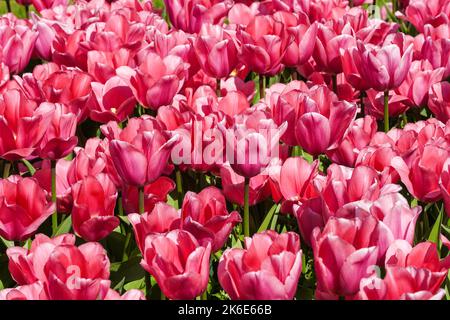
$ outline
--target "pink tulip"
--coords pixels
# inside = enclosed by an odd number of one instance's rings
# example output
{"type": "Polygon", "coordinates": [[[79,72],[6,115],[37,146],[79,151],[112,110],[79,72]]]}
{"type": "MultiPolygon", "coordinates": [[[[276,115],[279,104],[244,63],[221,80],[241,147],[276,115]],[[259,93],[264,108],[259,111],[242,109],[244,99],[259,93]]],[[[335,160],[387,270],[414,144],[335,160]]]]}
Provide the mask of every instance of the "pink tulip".
{"type": "Polygon", "coordinates": [[[362,149],[368,146],[373,136],[374,136],[378,129],[376,119],[371,116],[366,116],[363,118],[356,119],[346,135],[339,145],[338,148],[327,153],[330,159],[335,163],[351,167],[355,166],[358,157],[362,149]]]}
{"type": "Polygon", "coordinates": [[[18,286],[14,288],[9,288],[0,290],[0,300],[47,300],[47,297],[41,282],[37,282],[28,285],[18,286]]]}
{"type": "Polygon", "coordinates": [[[21,25],[9,19],[3,19],[1,24],[2,26],[0,33],[0,41],[1,45],[0,49],[2,61],[9,69],[10,73],[19,73],[24,70],[30,61],[38,34],[26,25],[21,25]]]}
{"type": "Polygon", "coordinates": [[[133,54],[129,49],[121,48],[116,51],[112,52],[108,52],[95,50],[92,50],[87,53],[87,69],[88,73],[94,77],[97,81],[103,84],[109,80],[112,77],[116,76],[119,71],[121,66],[127,66],[131,68],[135,67],[135,63],[133,54]]]}
{"type": "Polygon", "coordinates": [[[180,57],[171,55],[161,58],[155,54],[149,53],[144,61],[140,64],[135,73],[130,80],[132,89],[137,100],[146,107],[156,110],[161,106],[171,104],[173,98],[179,91],[183,85],[186,76],[188,66],[180,57]]]}
{"type": "Polygon", "coordinates": [[[226,78],[236,66],[238,62],[237,51],[237,44],[235,38],[235,33],[229,30],[223,28],[217,25],[206,25],[205,23],[202,27],[194,43],[193,44],[195,52],[201,66],[205,73],[215,78],[226,78]]]}
{"type": "Polygon", "coordinates": [[[37,21],[34,22],[36,30],[38,34],[35,44],[35,51],[38,56],[42,59],[47,61],[51,60],[52,54],[52,43],[55,37],[55,32],[51,25],[48,21],[44,20],[38,20],[38,18],[34,18],[37,16],[33,16],[31,17],[37,21]]]}
{"type": "Polygon", "coordinates": [[[292,232],[278,234],[274,231],[268,230],[264,232],[256,234],[251,238],[245,238],[245,249],[232,248],[225,251],[220,259],[218,269],[218,275],[219,281],[222,287],[233,300],[293,300],[297,289],[297,285],[302,269],[302,252],[300,248],[300,239],[298,235],[292,232]]]}
{"type": "Polygon", "coordinates": [[[50,9],[56,6],[62,5],[63,7],[67,7],[68,1],[66,0],[31,0],[31,1],[33,5],[36,9],[39,12],[46,9],[50,9]]]}
{"type": "Polygon", "coordinates": [[[241,218],[238,212],[234,211],[230,213],[227,211],[225,198],[220,190],[214,187],[207,187],[197,194],[193,192],[187,192],[184,198],[181,211],[182,224],[182,228],[188,231],[195,236],[198,241],[202,244],[211,241],[212,251],[214,252],[223,247],[233,228],[237,223],[241,222],[241,218]]]}
{"type": "Polygon", "coordinates": [[[92,78],[91,76],[77,69],[67,68],[54,72],[42,83],[42,91],[45,97],[49,102],[66,104],[68,106],[72,113],[77,114],[78,120],[79,122],[85,119],[88,114],[86,107],[86,102],[90,95],[92,78]]]}
{"type": "Polygon", "coordinates": [[[46,282],[46,277],[44,272],[44,268],[53,252],[56,247],[61,245],[72,246],[75,244],[75,236],[71,234],[65,234],[51,238],[48,237],[43,234],[37,234],[34,239],[29,250],[22,247],[12,247],[7,249],[6,254],[8,255],[9,261],[8,268],[14,280],[20,285],[24,285],[36,283],[37,281],[46,282]]]}
{"type": "Polygon", "coordinates": [[[196,33],[200,31],[202,25],[207,23],[214,24],[220,24],[226,15],[232,4],[232,1],[221,1],[219,2],[207,0],[164,0],[165,5],[171,23],[176,29],[180,29],[187,32],[196,33]]]}
{"type": "Polygon", "coordinates": [[[47,262],[44,267],[44,274],[46,279],[45,286],[46,292],[50,300],[101,300],[107,295],[110,286],[109,275],[109,270],[110,264],[106,252],[99,243],[89,242],[77,247],[73,245],[60,245],[55,247],[49,257],[47,262]]]}
{"type": "Polygon", "coordinates": [[[72,150],[76,147],[78,140],[76,135],[77,115],[68,111],[65,105],[48,103],[42,103],[40,108],[45,108],[49,110],[53,113],[50,125],[47,129],[40,144],[39,154],[41,158],[55,160],[63,158],[73,151],[72,150]]]}
{"type": "Polygon", "coordinates": [[[47,201],[45,192],[33,178],[23,178],[20,176],[11,176],[7,179],[0,180],[0,235],[6,239],[11,240],[24,240],[34,234],[39,227],[55,210],[55,205],[47,201]]]}
{"type": "Polygon", "coordinates": [[[423,32],[425,24],[438,25],[444,23],[448,23],[450,15],[450,6],[447,1],[443,0],[431,1],[433,2],[422,0],[411,0],[406,8],[405,13],[407,19],[419,32],[423,32]]]}
{"type": "Polygon", "coordinates": [[[294,27],[289,27],[288,32],[294,36],[294,40],[288,47],[283,59],[284,64],[289,67],[294,67],[305,64],[312,55],[314,50],[315,42],[314,38],[316,38],[318,27],[318,23],[314,23],[310,25],[300,24],[294,27]]]}
{"type": "Polygon", "coordinates": [[[189,232],[182,230],[176,230],[163,234],[158,234],[146,236],[141,266],[155,278],[164,295],[170,299],[193,299],[204,291],[207,287],[209,276],[209,262],[211,250],[211,245],[209,242],[206,246],[201,246],[194,237],[189,232]]]}
{"type": "Polygon", "coordinates": [[[398,88],[405,79],[411,65],[413,50],[411,44],[402,55],[399,47],[395,44],[387,44],[380,48],[365,46],[362,42],[358,41],[357,47],[361,56],[361,63],[357,65],[359,68],[359,72],[364,79],[370,84],[370,87],[378,91],[383,91],[398,88]]]}
{"type": "MultiPolygon", "coordinates": [[[[222,180],[223,192],[227,200],[233,203],[243,206],[244,202],[244,186],[245,178],[235,173],[235,171],[228,165],[224,165],[220,170],[220,176],[222,180]]],[[[270,180],[266,172],[249,179],[249,204],[254,205],[266,199],[271,195],[270,180]]]]}
{"type": "Polygon", "coordinates": [[[181,216],[179,211],[164,202],[157,202],[151,211],[148,211],[141,215],[136,213],[129,214],[128,218],[132,226],[137,245],[141,252],[144,252],[144,247],[146,239],[149,234],[162,234],[172,230],[179,226],[181,216]]]}
{"type": "Polygon", "coordinates": [[[445,295],[445,291],[440,287],[445,280],[450,264],[450,259],[439,260],[437,248],[435,244],[431,242],[424,242],[412,247],[409,243],[399,240],[391,244],[386,255],[386,274],[384,278],[372,277],[361,281],[361,289],[358,295],[360,299],[383,300],[440,300],[445,295]]]}
{"type": "Polygon", "coordinates": [[[132,91],[125,81],[118,76],[113,76],[107,80],[105,84],[102,84],[98,82],[91,82],[92,92],[87,104],[90,112],[90,118],[95,121],[103,123],[106,123],[110,121],[115,121],[120,122],[126,119],[133,111],[136,104],[136,101],[132,91]]]}
{"type": "Polygon", "coordinates": [[[84,239],[88,241],[97,241],[104,238],[108,235],[118,226],[120,222],[118,218],[113,215],[117,197],[117,191],[115,186],[109,177],[105,174],[100,174],[95,177],[90,176],[80,181],[72,187],[73,204],[72,215],[72,222],[74,231],[84,239]]]}
{"type": "Polygon", "coordinates": [[[316,41],[314,49],[313,57],[321,71],[324,71],[331,74],[338,74],[342,72],[342,66],[340,50],[350,48],[355,46],[355,38],[347,34],[338,34],[331,28],[325,25],[319,24],[316,41]]]}
{"type": "Polygon", "coordinates": [[[228,129],[221,124],[218,125],[223,134],[226,145],[226,159],[237,174],[249,178],[256,176],[262,172],[269,164],[272,158],[276,158],[280,156],[279,140],[287,128],[287,123],[278,126],[270,119],[260,119],[260,115],[265,117],[258,112],[254,112],[248,115],[244,113],[241,118],[237,120],[232,128],[228,129]]]}
{"type": "Polygon", "coordinates": [[[445,211],[449,217],[450,215],[450,162],[446,161],[444,164],[442,172],[440,177],[439,184],[442,196],[445,206],[445,211]]]}
{"type": "MultiPolygon", "coordinates": [[[[367,113],[377,118],[378,119],[382,119],[384,114],[384,93],[371,89],[366,92],[367,96],[366,105],[368,107],[367,113]]],[[[409,109],[409,98],[395,93],[395,91],[388,91],[388,111],[390,117],[395,117],[400,115],[409,109]]]]}
{"type": "Polygon", "coordinates": [[[359,282],[373,272],[372,267],[376,265],[378,253],[376,243],[367,244],[371,246],[359,246],[358,239],[358,234],[368,239],[371,235],[365,232],[360,220],[352,220],[331,218],[322,232],[317,228],[313,231],[312,240],[312,245],[314,253],[314,264],[317,280],[316,298],[321,299],[335,299],[339,296],[345,296],[352,295],[358,292],[359,286],[359,282]]]}
{"type": "Polygon", "coordinates": [[[116,291],[110,288],[107,294],[104,299],[105,300],[146,300],[145,297],[144,293],[140,290],[135,289],[131,289],[127,291],[122,295],[121,295],[116,291]]]}
{"type": "Polygon", "coordinates": [[[413,105],[419,107],[427,105],[429,91],[434,84],[439,82],[442,80],[444,72],[444,68],[434,69],[426,59],[421,61],[413,61],[411,65],[410,69],[404,82],[399,86],[397,90],[400,94],[400,95],[408,97],[413,105]]]}
{"type": "Polygon", "coordinates": [[[444,74],[444,78],[448,78],[450,75],[450,40],[447,38],[437,40],[433,40],[430,36],[425,41],[422,47],[421,54],[423,59],[427,59],[432,65],[436,69],[441,67],[445,69],[444,74]]]}
{"type": "Polygon", "coordinates": [[[355,118],[357,109],[356,105],[345,101],[337,101],[337,97],[325,86],[316,86],[310,89],[310,94],[304,97],[305,105],[302,115],[298,117],[295,127],[295,131],[297,142],[305,151],[315,156],[338,147],[340,142],[345,135],[350,125],[355,118]]]}
{"type": "Polygon", "coordinates": [[[168,140],[163,133],[155,130],[138,134],[133,140],[133,144],[125,141],[117,140],[110,141],[110,152],[114,166],[118,173],[125,183],[135,186],[143,186],[154,181],[161,176],[167,164],[173,147],[178,140],[177,134],[168,140]]]}
{"type": "Polygon", "coordinates": [[[439,120],[443,122],[447,122],[450,118],[450,83],[446,82],[435,83],[430,89],[429,96],[429,102],[428,106],[431,111],[435,117],[439,120]]]}
{"type": "Polygon", "coordinates": [[[448,158],[448,151],[436,145],[428,145],[423,148],[423,151],[417,154],[408,166],[402,158],[398,157],[393,158],[391,164],[399,174],[402,181],[413,196],[422,201],[427,202],[433,202],[438,200],[442,197],[439,185],[439,179],[445,162],[448,158]]]}
{"type": "MultiPolygon", "coordinates": [[[[152,211],[156,204],[161,201],[166,203],[168,198],[169,193],[173,191],[176,186],[174,181],[167,177],[161,176],[156,180],[152,183],[145,185],[144,190],[144,211],[148,212],[152,211]]],[[[122,198],[124,211],[130,213],[134,212],[138,212],[138,188],[127,185],[123,185],[122,188],[122,198]]]]}
{"type": "Polygon", "coordinates": [[[270,76],[279,73],[283,67],[281,63],[289,43],[289,36],[285,27],[282,22],[275,20],[272,16],[266,15],[259,15],[254,17],[248,25],[245,30],[238,31],[238,39],[242,44],[240,50],[240,60],[252,71],[262,75],[266,75],[270,76]]]}
{"type": "Polygon", "coordinates": [[[14,89],[5,91],[0,97],[0,124],[2,135],[0,142],[0,153],[1,157],[10,161],[18,160],[32,156],[42,139],[52,118],[53,113],[46,103],[39,106],[33,101],[28,99],[19,91],[14,89]]]}

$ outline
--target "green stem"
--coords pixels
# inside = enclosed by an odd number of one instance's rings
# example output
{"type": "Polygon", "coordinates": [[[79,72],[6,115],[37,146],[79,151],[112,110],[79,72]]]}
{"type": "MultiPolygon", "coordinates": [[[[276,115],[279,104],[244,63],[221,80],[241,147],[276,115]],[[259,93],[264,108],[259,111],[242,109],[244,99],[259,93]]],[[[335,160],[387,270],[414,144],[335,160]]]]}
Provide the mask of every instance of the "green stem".
{"type": "Polygon", "coordinates": [[[53,233],[55,233],[58,227],[57,205],[57,200],[56,179],[56,162],[55,160],[51,160],[51,189],[52,201],[55,205],[55,211],[53,215],[52,216],[52,227],[53,233]]]}
{"type": "Polygon", "coordinates": [[[176,179],[177,197],[178,209],[181,208],[182,204],[183,192],[182,179],[181,172],[177,167],[176,171],[175,176],[176,174],[176,179]]]}
{"type": "Polygon", "coordinates": [[[139,214],[143,214],[145,211],[145,206],[144,187],[142,186],[140,186],[138,190],[139,196],[139,214]]]}
{"type": "Polygon", "coordinates": [[[10,170],[11,166],[11,163],[9,162],[5,162],[4,166],[3,175],[3,179],[5,179],[9,177],[10,170]]]}
{"type": "Polygon", "coordinates": [[[201,298],[201,300],[208,300],[207,295],[207,289],[204,289],[206,290],[202,293],[201,298]]]}
{"type": "Polygon", "coordinates": [[[264,99],[265,97],[265,76],[263,75],[259,75],[259,87],[260,99],[264,99]]]}
{"type": "Polygon", "coordinates": [[[384,132],[388,132],[389,130],[389,90],[385,90],[387,91],[384,91],[384,132]]]}
{"type": "Polygon", "coordinates": [[[337,76],[336,74],[332,74],[331,76],[332,80],[332,86],[333,92],[337,94],[337,76]]]}
{"type": "Polygon", "coordinates": [[[244,187],[244,218],[243,222],[244,236],[249,238],[250,234],[249,217],[249,184],[250,180],[249,178],[245,178],[244,187]]]}
{"type": "Polygon", "coordinates": [[[12,12],[11,7],[10,0],[6,0],[7,11],[10,13],[12,12]]]}

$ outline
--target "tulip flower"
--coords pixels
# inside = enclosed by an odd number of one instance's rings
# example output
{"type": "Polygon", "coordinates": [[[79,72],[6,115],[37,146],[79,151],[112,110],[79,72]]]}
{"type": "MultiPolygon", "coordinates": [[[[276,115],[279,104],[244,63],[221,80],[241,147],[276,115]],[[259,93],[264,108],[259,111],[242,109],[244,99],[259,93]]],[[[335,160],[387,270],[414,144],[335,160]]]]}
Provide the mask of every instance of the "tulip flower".
{"type": "Polygon", "coordinates": [[[371,244],[367,247],[359,247],[357,242],[358,240],[357,231],[362,236],[368,239],[371,235],[364,232],[360,220],[353,220],[331,218],[321,233],[319,228],[314,229],[312,236],[312,245],[314,253],[314,263],[317,280],[316,298],[321,299],[335,299],[339,296],[346,296],[355,294],[358,292],[360,280],[368,276],[373,272],[372,267],[376,265],[378,253],[376,244],[371,244]]]}
{"type": "Polygon", "coordinates": [[[143,106],[151,109],[156,110],[161,106],[171,104],[173,98],[179,91],[183,85],[185,79],[188,66],[180,57],[171,55],[161,58],[155,54],[149,53],[144,61],[140,64],[135,73],[130,79],[131,87],[136,98],[143,106]]]}
{"type": "Polygon", "coordinates": [[[317,156],[326,151],[332,150],[338,147],[340,142],[345,135],[349,127],[356,115],[357,108],[354,104],[344,101],[337,101],[337,97],[325,86],[317,86],[310,89],[310,95],[303,97],[305,105],[302,115],[298,117],[295,127],[295,133],[298,144],[307,152],[315,156],[317,156]]]}
{"type": "Polygon", "coordinates": [[[389,106],[388,104],[389,90],[398,88],[405,79],[411,65],[413,50],[412,44],[409,46],[402,55],[399,47],[395,44],[387,44],[380,48],[369,48],[359,41],[358,41],[357,45],[361,58],[361,63],[358,65],[360,74],[370,85],[374,89],[378,91],[384,92],[384,128],[386,133],[389,129],[389,106]]]}
{"type": "Polygon", "coordinates": [[[238,39],[242,44],[240,50],[240,59],[250,70],[263,76],[267,75],[271,76],[280,72],[283,67],[281,63],[289,43],[289,36],[285,27],[282,22],[275,20],[272,16],[266,15],[259,15],[254,17],[245,29],[238,31],[238,39]]]}
{"type": "Polygon", "coordinates": [[[46,292],[50,300],[93,300],[102,299],[107,295],[110,286],[109,275],[109,270],[110,264],[106,252],[99,243],[89,242],[77,247],[73,245],[62,245],[56,246],[50,255],[47,262],[44,267],[45,285],[46,292]]]}
{"type": "Polygon", "coordinates": [[[179,226],[181,217],[179,212],[174,208],[164,202],[157,202],[151,211],[142,214],[132,213],[127,216],[132,226],[137,245],[141,252],[144,252],[144,246],[147,235],[152,234],[162,234],[177,228],[179,226]]]}
{"type": "Polygon", "coordinates": [[[209,262],[211,250],[211,244],[209,243],[205,246],[201,246],[191,233],[183,230],[174,230],[164,234],[158,234],[146,236],[141,266],[155,278],[164,295],[171,299],[193,299],[202,293],[207,287],[209,276],[209,262]]]}
{"type": "Polygon", "coordinates": [[[443,0],[439,0],[432,3],[428,1],[422,0],[411,0],[406,8],[405,13],[406,18],[419,32],[423,32],[425,24],[438,25],[444,23],[448,23],[448,18],[450,15],[450,6],[447,2],[443,0]]]}
{"type": "Polygon", "coordinates": [[[241,222],[241,218],[237,211],[228,213],[225,199],[221,191],[214,187],[209,187],[204,189],[199,193],[187,192],[184,198],[181,211],[182,228],[188,231],[195,236],[201,245],[207,242],[211,242],[212,250],[214,252],[222,248],[229,236],[233,228],[237,223],[241,222]]]}
{"type": "Polygon", "coordinates": [[[220,79],[228,76],[234,69],[238,63],[237,50],[237,44],[234,36],[232,32],[217,25],[206,25],[205,23],[202,27],[198,35],[193,44],[196,55],[202,68],[209,76],[220,79]]]}
{"type": "Polygon", "coordinates": [[[40,108],[47,108],[53,112],[52,118],[49,126],[48,127],[40,144],[40,149],[39,154],[41,158],[46,159],[55,160],[63,158],[69,154],[75,147],[77,145],[78,139],[75,135],[77,122],[77,115],[67,110],[65,106],[60,104],[42,103],[40,108]]]}
{"type": "Polygon", "coordinates": [[[167,164],[172,148],[179,139],[176,135],[169,139],[166,138],[163,133],[156,130],[151,131],[147,131],[134,137],[133,144],[128,142],[119,140],[112,140],[110,143],[110,152],[115,167],[124,182],[133,186],[142,187],[147,184],[153,182],[160,177],[167,164]]]}
{"type": "Polygon", "coordinates": [[[31,1],[33,5],[39,13],[40,12],[46,9],[50,9],[56,6],[61,5],[64,7],[67,7],[68,0],[31,0],[31,1]]]}
{"type": "Polygon", "coordinates": [[[448,159],[448,152],[447,150],[436,145],[426,145],[421,153],[416,155],[409,165],[400,157],[396,157],[392,159],[391,165],[398,173],[402,181],[413,196],[422,201],[427,202],[433,202],[438,200],[442,197],[439,185],[439,179],[444,166],[445,161],[448,159]]]}
{"type": "Polygon", "coordinates": [[[370,277],[361,281],[361,289],[358,295],[360,299],[383,300],[440,300],[445,295],[445,291],[439,286],[445,281],[450,263],[450,259],[444,259],[440,260],[437,249],[436,244],[429,242],[420,243],[413,248],[408,242],[400,240],[396,240],[389,248],[386,255],[386,274],[383,280],[377,277],[370,277]]]}
{"type": "Polygon", "coordinates": [[[317,22],[310,25],[300,24],[294,27],[289,27],[288,32],[294,36],[294,41],[288,46],[285,54],[283,58],[283,62],[286,66],[290,67],[294,67],[305,64],[311,56],[312,56],[315,44],[315,39],[317,35],[318,26],[317,22]]]}
{"type": "Polygon", "coordinates": [[[96,82],[91,82],[92,91],[91,96],[87,102],[90,113],[90,118],[95,121],[103,123],[106,123],[110,121],[115,121],[120,122],[126,119],[132,112],[136,104],[135,98],[131,89],[124,80],[117,76],[113,76],[103,84],[96,82]]]}
{"type": "Polygon", "coordinates": [[[45,282],[46,280],[44,269],[54,249],[60,245],[69,246],[73,246],[76,240],[74,234],[65,234],[51,238],[48,237],[43,234],[37,234],[31,244],[30,250],[22,247],[12,247],[7,249],[6,253],[9,259],[9,270],[14,280],[20,285],[24,285],[36,283],[38,281],[45,282]]]}
{"type": "Polygon", "coordinates": [[[219,281],[222,287],[233,300],[292,300],[296,294],[298,280],[300,276],[302,268],[302,252],[300,248],[300,238],[296,233],[290,232],[279,234],[272,230],[268,230],[264,232],[256,234],[251,238],[245,238],[245,249],[234,248],[228,249],[224,252],[219,262],[218,271],[218,275],[219,281]]]}
{"type": "Polygon", "coordinates": [[[74,231],[84,239],[88,241],[97,241],[104,238],[108,235],[118,226],[120,222],[118,218],[113,215],[117,197],[117,191],[115,186],[107,174],[100,174],[95,177],[90,176],[80,181],[72,187],[73,204],[72,215],[72,222],[74,231]]]}
{"type": "Polygon", "coordinates": [[[0,142],[0,156],[5,159],[12,161],[29,158],[35,152],[44,136],[47,128],[52,118],[53,112],[46,104],[39,106],[33,101],[26,98],[24,94],[17,90],[12,89],[5,92],[0,96],[0,124],[2,135],[0,142]]]}
{"type": "Polygon", "coordinates": [[[200,31],[203,24],[220,24],[226,15],[232,4],[232,1],[225,1],[195,0],[164,0],[164,2],[170,21],[176,29],[180,29],[187,32],[196,33],[200,31]]]}
{"type": "Polygon", "coordinates": [[[331,160],[335,163],[347,166],[354,167],[361,150],[368,146],[372,138],[377,133],[377,126],[376,119],[371,116],[365,116],[364,118],[360,118],[355,120],[348,132],[339,145],[338,148],[327,153],[331,160]]]}
{"type": "Polygon", "coordinates": [[[46,193],[33,178],[23,178],[20,176],[11,176],[7,179],[0,180],[0,235],[4,238],[10,240],[24,240],[34,234],[39,227],[55,210],[55,204],[49,203],[46,198],[46,193]]]}
{"type": "Polygon", "coordinates": [[[441,82],[435,84],[430,88],[428,106],[430,110],[437,119],[443,122],[447,122],[450,118],[450,83],[446,82],[441,82]]]}
{"type": "Polygon", "coordinates": [[[48,299],[43,286],[41,282],[37,282],[28,285],[18,286],[14,288],[9,288],[0,290],[0,300],[46,300],[48,299]]]}

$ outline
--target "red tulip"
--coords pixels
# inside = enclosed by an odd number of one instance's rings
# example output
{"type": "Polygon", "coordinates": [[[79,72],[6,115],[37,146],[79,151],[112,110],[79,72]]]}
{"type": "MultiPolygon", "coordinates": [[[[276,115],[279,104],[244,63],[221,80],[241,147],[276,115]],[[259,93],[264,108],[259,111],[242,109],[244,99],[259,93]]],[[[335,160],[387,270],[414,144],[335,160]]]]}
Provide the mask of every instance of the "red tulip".
{"type": "Polygon", "coordinates": [[[33,178],[23,178],[20,176],[11,176],[7,179],[0,180],[0,235],[8,240],[24,240],[34,234],[39,227],[55,210],[55,205],[47,200],[45,192],[33,178]]]}
{"type": "Polygon", "coordinates": [[[300,238],[296,233],[290,232],[279,234],[271,230],[263,232],[256,234],[251,238],[245,238],[245,249],[232,248],[225,251],[220,259],[218,269],[218,275],[219,281],[222,287],[233,300],[293,300],[297,289],[297,285],[302,269],[302,252],[300,248],[300,238]]]}
{"type": "Polygon", "coordinates": [[[55,160],[63,158],[73,151],[72,150],[76,147],[78,140],[76,135],[77,115],[68,111],[66,107],[60,104],[42,103],[40,108],[45,108],[52,111],[52,117],[49,128],[48,127],[40,144],[40,149],[39,154],[41,158],[55,160]]]}
{"type": "Polygon", "coordinates": [[[193,299],[204,291],[207,287],[209,276],[209,262],[211,250],[211,245],[209,242],[206,246],[201,246],[194,237],[189,232],[182,230],[174,230],[164,234],[160,234],[150,235],[146,237],[141,265],[146,270],[155,278],[164,295],[170,299],[193,299]]]}
{"type": "Polygon", "coordinates": [[[188,231],[195,236],[198,241],[202,244],[211,241],[212,251],[214,252],[223,247],[233,228],[237,223],[241,222],[241,218],[238,212],[234,211],[230,213],[227,211],[225,198],[220,190],[214,187],[207,187],[197,194],[193,192],[187,192],[184,198],[181,211],[182,224],[182,228],[188,231]]]}
{"type": "Polygon", "coordinates": [[[66,0],[31,0],[31,1],[33,5],[36,9],[39,12],[46,9],[50,9],[57,6],[62,5],[63,7],[67,7],[68,1],[66,0]]]}
{"type": "Polygon", "coordinates": [[[144,247],[146,239],[149,234],[162,234],[170,231],[179,226],[181,216],[179,211],[164,202],[157,202],[152,210],[141,214],[133,213],[128,215],[128,218],[133,228],[134,233],[137,245],[141,252],[144,252],[144,247]]]}
{"type": "Polygon", "coordinates": [[[90,176],[80,181],[72,187],[73,204],[72,215],[72,222],[74,231],[84,239],[88,241],[97,241],[104,238],[108,235],[118,226],[120,222],[118,218],[113,215],[117,197],[117,191],[115,186],[109,177],[105,174],[100,174],[94,177],[90,176]]]}
{"type": "Polygon", "coordinates": [[[0,156],[6,160],[13,161],[31,157],[38,146],[42,139],[52,118],[52,110],[48,108],[48,104],[43,104],[39,106],[33,101],[26,98],[20,91],[12,89],[5,92],[0,96],[0,126],[2,134],[0,141],[0,156]]]}

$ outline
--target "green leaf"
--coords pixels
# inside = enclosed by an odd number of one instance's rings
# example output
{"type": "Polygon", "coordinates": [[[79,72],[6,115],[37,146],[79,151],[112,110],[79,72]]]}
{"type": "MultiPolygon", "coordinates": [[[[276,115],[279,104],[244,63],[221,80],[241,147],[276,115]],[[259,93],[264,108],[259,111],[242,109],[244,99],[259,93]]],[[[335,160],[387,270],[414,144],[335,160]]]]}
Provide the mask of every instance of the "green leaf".
{"type": "Polygon", "coordinates": [[[257,232],[259,233],[260,232],[267,230],[269,227],[270,222],[271,222],[273,217],[276,211],[277,212],[279,210],[280,206],[279,204],[275,203],[266,215],[257,232]]]}
{"type": "Polygon", "coordinates": [[[36,171],[36,170],[33,166],[28,160],[24,159],[22,159],[23,164],[24,163],[28,170],[31,175],[32,177],[36,171]]]}
{"type": "Polygon", "coordinates": [[[1,240],[7,248],[13,247],[14,246],[14,242],[13,241],[9,241],[5,239],[2,237],[0,237],[1,240]]]}
{"type": "Polygon", "coordinates": [[[67,233],[69,233],[72,226],[72,222],[70,214],[59,226],[53,236],[58,236],[67,233]]]}
{"type": "Polygon", "coordinates": [[[440,235],[441,231],[441,227],[443,219],[443,205],[435,222],[429,235],[428,240],[432,241],[433,242],[437,245],[439,251],[440,251],[442,243],[441,242],[440,235]]]}

